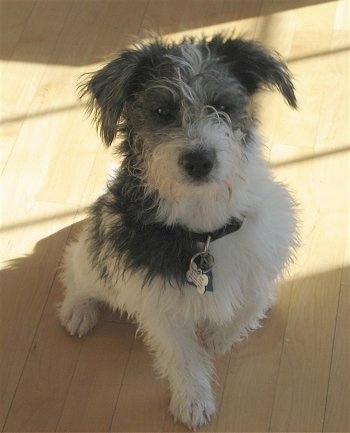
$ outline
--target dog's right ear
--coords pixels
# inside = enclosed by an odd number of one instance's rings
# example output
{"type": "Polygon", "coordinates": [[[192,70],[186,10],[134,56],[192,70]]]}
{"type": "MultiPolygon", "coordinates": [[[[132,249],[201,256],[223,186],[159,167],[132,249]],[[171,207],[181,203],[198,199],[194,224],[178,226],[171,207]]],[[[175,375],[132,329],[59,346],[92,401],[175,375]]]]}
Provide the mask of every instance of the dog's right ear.
{"type": "Polygon", "coordinates": [[[218,33],[209,43],[209,47],[214,50],[224,61],[229,67],[230,72],[236,77],[247,90],[250,96],[260,89],[267,88],[275,88],[279,90],[289,105],[294,108],[298,108],[291,74],[287,66],[276,52],[271,51],[258,42],[239,38],[226,38],[222,35],[218,33]]]}
{"type": "Polygon", "coordinates": [[[95,73],[89,74],[87,79],[79,86],[79,94],[81,98],[87,97],[88,112],[93,115],[93,119],[96,124],[99,133],[104,143],[108,146],[112,143],[121,127],[122,117],[124,106],[126,101],[132,92],[134,76],[142,56],[140,50],[125,51],[116,59],[112,61],[95,73]]]}

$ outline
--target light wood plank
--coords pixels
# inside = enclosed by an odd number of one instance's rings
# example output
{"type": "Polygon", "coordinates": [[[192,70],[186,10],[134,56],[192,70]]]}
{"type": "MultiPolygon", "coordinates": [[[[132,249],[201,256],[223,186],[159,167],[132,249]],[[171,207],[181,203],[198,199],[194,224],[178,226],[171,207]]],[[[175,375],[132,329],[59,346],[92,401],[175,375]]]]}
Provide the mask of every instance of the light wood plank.
{"type": "MultiPolygon", "coordinates": [[[[50,59],[58,38],[61,33],[72,4],[72,0],[52,1],[38,0],[33,9],[19,38],[9,62],[2,66],[2,80],[7,83],[11,82],[16,84],[11,86],[2,86],[2,102],[3,132],[6,145],[11,148],[16,139],[23,122],[27,116],[29,108],[33,111],[39,108],[32,104],[40,81],[50,59]],[[13,118],[18,119],[14,123],[13,118]]],[[[45,95],[44,91],[37,100],[37,105],[45,95]]]]}
{"type": "MultiPolygon", "coordinates": [[[[129,359],[129,354],[133,343],[135,328],[129,324],[118,324],[114,322],[100,322],[96,329],[84,341],[65,402],[62,414],[58,424],[57,431],[108,431],[119,395],[121,386],[129,359]]],[[[76,345],[80,344],[77,338],[76,345]]]]}
{"type": "MultiPolygon", "coordinates": [[[[70,228],[58,229],[65,226],[65,221],[71,221],[73,217],[69,215],[59,221],[49,220],[38,227],[33,227],[28,230],[19,228],[18,233],[23,233],[22,240],[18,234],[15,238],[19,243],[12,247],[13,233],[2,233],[2,237],[7,250],[7,254],[19,254],[18,258],[4,264],[0,274],[1,282],[1,301],[0,305],[1,335],[0,333],[2,353],[0,358],[1,402],[0,425],[3,426],[8,411],[30,348],[49,292],[61,257],[61,253],[66,242],[70,228]],[[35,239],[45,236],[45,232],[51,233],[35,245],[35,239]],[[29,252],[27,256],[19,257],[24,252],[29,252]],[[35,246],[34,250],[30,251],[33,244],[35,246]],[[55,229],[59,231],[55,233],[55,229]]],[[[42,215],[48,209],[41,205],[38,214],[42,215]]],[[[50,204],[50,211],[54,212],[54,208],[50,204]]],[[[56,205],[56,212],[60,209],[56,205]]]]}
{"type": "Polygon", "coordinates": [[[0,24],[1,32],[0,55],[3,62],[12,57],[15,47],[19,40],[29,18],[36,4],[36,0],[2,0],[0,4],[0,24]]]}
{"type": "MultiPolygon", "coordinates": [[[[144,13],[146,1],[139,1],[139,9],[132,12],[127,6],[128,2],[105,2],[103,8],[100,2],[90,1],[85,4],[82,12],[80,2],[76,3],[73,7],[64,32],[56,48],[56,57],[58,62],[66,63],[77,62],[84,65],[92,61],[102,61],[102,57],[107,53],[111,55],[116,50],[121,48],[122,36],[125,32],[125,28],[121,26],[114,32],[116,14],[124,25],[129,22],[128,30],[132,33],[139,31],[144,13]],[[82,36],[88,49],[81,50],[82,36]],[[88,35],[87,42],[83,35],[88,35]],[[72,40],[77,42],[72,45],[72,40]],[[98,30],[103,28],[104,32],[98,30]],[[96,34],[101,35],[96,38],[96,34]],[[108,44],[103,44],[108,40],[108,44]]],[[[65,112],[59,122],[67,126],[66,129],[54,135],[54,142],[51,147],[56,150],[43,180],[43,187],[38,194],[38,200],[79,204],[90,177],[96,155],[102,146],[101,141],[95,132],[90,119],[85,118],[82,107],[77,113],[69,111],[65,112]],[[62,184],[61,177],[62,166],[66,167],[65,172],[71,182],[62,184]],[[70,188],[73,183],[77,188],[70,188]],[[82,168],[86,163],[86,169],[82,168]]],[[[79,105],[74,91],[80,74],[97,68],[84,66],[72,74],[71,68],[59,68],[56,74],[51,73],[44,77],[42,86],[56,89],[54,103],[62,106],[70,91],[74,99],[70,103],[79,105]]],[[[105,175],[101,178],[105,180],[105,175]]]]}
{"type": "MultiPolygon", "coordinates": [[[[347,224],[347,206],[348,186],[344,179],[347,175],[347,160],[343,158],[343,153],[335,153],[318,159],[316,152],[313,159],[298,165],[298,186],[297,197],[303,208],[303,216],[306,221],[302,230],[303,247],[298,254],[299,266],[304,277],[295,281],[288,318],[288,322],[276,396],[276,400],[272,422],[272,431],[294,431],[299,430],[318,431],[322,429],[328,382],[329,369],[331,364],[332,348],[341,280],[343,258],[346,242],[345,236],[347,224]]],[[[318,140],[316,134],[315,141],[315,150],[328,149],[331,145],[328,141],[318,140]]],[[[329,106],[329,98],[324,97],[322,107],[326,113],[329,106]]],[[[328,124],[320,123],[319,134],[325,129],[329,130],[328,124]]],[[[283,173],[288,173],[288,167],[283,167],[283,173]]]]}
{"type": "Polygon", "coordinates": [[[330,432],[343,432],[350,431],[350,377],[349,373],[350,359],[349,331],[350,327],[350,286],[343,285],[341,290],[334,343],[329,385],[327,397],[327,401],[325,419],[323,431],[330,432]]]}
{"type": "Polygon", "coordinates": [[[144,20],[143,27],[144,31],[149,31],[156,32],[160,34],[165,34],[183,31],[185,30],[190,33],[194,30],[201,29],[205,26],[210,24],[213,20],[218,21],[221,12],[222,4],[222,0],[207,0],[204,8],[202,0],[193,0],[189,2],[185,0],[179,0],[176,2],[157,0],[151,0],[144,20]]]}
{"type": "Polygon", "coordinates": [[[225,391],[219,414],[215,431],[268,431],[273,408],[276,384],[276,371],[278,371],[281,355],[283,338],[286,324],[284,310],[288,305],[289,291],[285,292],[284,300],[272,312],[270,317],[263,322],[263,328],[253,333],[243,344],[233,348],[229,370],[225,385],[225,391]]]}
{"type": "MultiPolygon", "coordinates": [[[[63,104],[74,105],[74,90],[77,73],[72,73],[71,67],[67,66],[42,71],[42,67],[35,65],[36,71],[44,72],[39,76],[38,88],[34,101],[29,107],[32,112],[26,119],[17,138],[17,143],[3,177],[2,187],[6,194],[2,196],[12,206],[2,214],[4,224],[11,227],[18,225],[24,218],[35,220],[33,215],[33,208],[38,220],[44,221],[49,213],[60,208],[65,209],[66,221],[74,221],[76,207],[68,206],[65,203],[79,204],[92,167],[99,142],[90,123],[85,121],[89,134],[84,133],[84,128],[72,129],[78,123],[83,123],[81,112],[65,112],[63,104]],[[46,204],[47,213],[41,214],[39,209],[45,209],[41,203],[33,205],[37,200],[51,202],[53,205],[46,204]],[[62,167],[67,175],[78,188],[72,188],[72,182],[62,182],[62,167]],[[16,181],[17,170],[12,166],[17,165],[21,161],[21,182],[16,181]],[[19,215],[19,211],[25,210],[25,206],[32,208],[24,217],[19,215]],[[28,146],[28,142],[36,143],[36,152],[28,146]],[[33,177],[33,166],[41,176],[33,177]],[[45,172],[48,177],[42,183],[40,178],[45,172]],[[12,217],[18,208],[18,219],[12,217]],[[43,124],[45,129],[49,134],[43,134],[43,124]],[[36,153],[41,149],[39,160],[36,153]],[[61,202],[65,205],[58,205],[53,202],[61,202]],[[74,131],[72,137],[69,131],[74,131]]],[[[96,44],[87,45],[87,49],[82,50],[80,42],[84,33],[91,35],[91,42],[95,39],[88,30],[92,22],[100,28],[107,20],[112,29],[112,19],[111,8],[114,7],[114,13],[118,12],[115,2],[106,2],[106,8],[101,11],[100,2],[92,1],[85,3],[85,14],[81,13],[81,2],[54,2],[58,12],[62,13],[68,4],[71,12],[54,51],[50,50],[50,55],[56,62],[67,63],[79,60],[83,63],[89,62],[99,48],[96,44]],[[71,41],[79,42],[71,45],[71,41]]],[[[34,371],[31,355],[29,356],[26,368],[9,416],[7,426],[17,425],[24,429],[23,425],[42,425],[44,429],[52,430],[56,419],[60,414],[68,389],[58,384],[41,381],[42,385],[35,397],[30,393],[31,379],[41,375],[34,371]],[[42,419],[41,405],[44,400],[50,404],[50,396],[53,389],[59,394],[50,414],[51,420],[42,419]]],[[[6,384],[6,411],[10,402],[38,322],[37,316],[43,309],[39,303],[46,301],[47,296],[37,296],[38,301],[22,316],[30,325],[15,353],[12,349],[3,360],[5,369],[10,367],[13,373],[6,384]]],[[[8,238],[13,248],[7,248],[7,257],[10,258],[24,252],[23,245],[30,251],[31,239],[39,239],[38,232],[44,234],[43,228],[35,224],[35,228],[17,234],[11,231],[8,238]]],[[[54,265],[47,256],[48,273],[53,276],[56,270],[66,237],[63,244],[44,243],[56,253],[54,265]]],[[[43,272],[40,280],[32,284],[27,280],[27,289],[44,295],[52,283],[48,284],[43,272]],[[37,290],[34,284],[38,284],[37,290]]],[[[28,300],[24,296],[9,312],[9,324],[18,318],[17,310],[24,308],[28,300]]],[[[42,356],[42,362],[51,363],[46,351],[42,356]]],[[[56,14],[51,7],[49,14],[52,19],[56,14]]],[[[19,326],[11,326],[15,332],[20,333],[19,326]]],[[[46,15],[39,10],[38,15],[44,19],[46,15]]],[[[134,14],[134,25],[140,26],[134,14]]],[[[11,280],[9,288],[16,286],[11,280]]],[[[21,263],[21,273],[25,274],[21,263]]],[[[58,318],[52,316],[56,324],[58,318]]],[[[126,1],[119,5],[125,7],[126,1]]],[[[56,19],[59,23],[59,13],[56,19]]],[[[35,31],[40,34],[40,28],[35,31]]]]}
{"type": "Polygon", "coordinates": [[[2,398],[1,411],[1,426],[7,420],[5,430],[12,431],[35,430],[39,428],[37,422],[45,426],[44,430],[52,430],[53,425],[48,425],[52,413],[57,410],[57,401],[60,389],[64,384],[64,377],[69,381],[69,357],[79,354],[79,350],[63,338],[64,334],[57,322],[54,298],[50,298],[50,311],[41,318],[43,307],[50,291],[61,256],[61,252],[69,234],[70,226],[40,241],[37,245],[34,253],[25,258],[17,259],[8,270],[1,272],[1,345],[2,349],[1,364],[1,394],[2,398]],[[16,389],[18,398],[14,401],[8,414],[9,408],[16,389]],[[26,365],[26,373],[21,377],[28,354],[29,360],[26,365]],[[51,387],[53,378],[57,379],[57,387],[51,387]],[[40,319],[40,332],[34,336],[40,319]],[[42,391],[43,387],[51,391],[44,395],[42,391]],[[53,321],[57,326],[48,326],[48,322],[53,321]],[[17,390],[20,376],[22,382],[17,390]]]}
{"type": "Polygon", "coordinates": [[[63,24],[72,5],[72,0],[55,1],[35,0],[2,0],[0,6],[2,27],[1,28],[2,39],[1,48],[2,57],[12,61],[23,61],[36,63],[39,60],[45,64],[52,55],[52,49],[55,45],[57,38],[61,32],[63,24]]]}
{"type": "Polygon", "coordinates": [[[222,32],[228,35],[233,34],[245,34],[248,38],[254,35],[258,16],[261,8],[261,0],[254,0],[245,3],[245,7],[243,9],[240,0],[235,0],[211,1],[207,3],[207,7],[203,8],[203,4],[200,0],[177,2],[176,4],[169,1],[164,2],[161,0],[151,0],[144,22],[142,34],[149,36],[150,29],[168,38],[172,41],[180,41],[184,36],[189,35],[200,37],[204,35],[208,37],[214,34],[222,32]]]}
{"type": "MultiPolygon", "coordinates": [[[[305,163],[301,161],[291,168],[285,166],[278,171],[286,178],[287,183],[297,187],[296,196],[302,208],[300,217],[304,220],[302,231],[303,247],[298,254],[304,274],[315,274],[314,278],[308,275],[293,282],[291,302],[288,317],[288,322],[271,425],[272,431],[318,431],[322,429],[328,381],[328,373],[331,361],[333,335],[339,294],[342,256],[345,246],[343,241],[346,213],[345,205],[346,188],[340,187],[334,201],[334,193],[326,199],[326,194],[339,183],[339,179],[346,173],[346,165],[342,158],[343,154],[332,155],[331,150],[327,157],[318,158],[317,153],[327,152],[344,142],[344,133],[341,140],[329,131],[333,123],[329,116],[336,118],[338,129],[343,121],[346,110],[339,116],[344,107],[340,107],[334,100],[346,100],[335,93],[334,76],[330,85],[328,73],[315,82],[311,80],[313,68],[320,68],[329,71],[328,58],[324,53],[332,50],[333,22],[336,4],[318,6],[320,18],[317,24],[307,23],[311,16],[304,11],[297,11],[295,37],[292,47],[292,53],[304,54],[303,49],[322,54],[299,61],[292,59],[292,65],[297,77],[297,94],[300,95],[299,76],[307,87],[301,89],[301,110],[308,113],[308,126],[300,129],[293,121],[293,116],[288,116],[292,128],[298,131],[298,141],[304,146],[312,146],[314,159],[306,158],[305,163]],[[328,251],[323,248],[324,236],[318,230],[326,230],[326,227],[331,227],[331,235],[328,229],[327,244],[330,250],[336,249],[337,253],[330,260],[328,251]],[[324,39],[319,43],[317,30],[324,34],[324,39]],[[311,38],[311,43],[301,47],[302,41],[311,38]],[[322,205],[333,202],[331,211],[322,205]],[[315,96],[313,100],[304,98],[310,93],[315,96]],[[326,191],[316,186],[327,184],[326,191]],[[333,90],[324,91],[329,84],[333,90]]],[[[307,151],[299,147],[297,153],[307,155],[307,151]]],[[[272,146],[272,160],[276,155],[276,146],[272,146]]],[[[300,122],[306,122],[299,112],[300,122]]],[[[288,126],[281,131],[288,134],[288,126]]],[[[290,137],[296,138],[291,132],[290,137]]]]}
{"type": "Polygon", "coordinates": [[[116,408],[110,430],[114,432],[135,431],[161,431],[167,411],[169,396],[166,382],[155,379],[152,363],[152,358],[145,348],[141,341],[137,339],[134,344],[116,408]]]}
{"type": "Polygon", "coordinates": [[[293,284],[293,295],[291,301],[280,369],[275,402],[271,425],[271,431],[322,431],[330,364],[332,352],[332,345],[336,312],[339,281],[339,271],[330,271],[322,275],[302,279],[293,284]]]}
{"type": "MultiPolygon", "coordinates": [[[[345,254],[343,264],[342,280],[342,284],[346,285],[350,285],[350,219],[349,217],[348,226],[346,230],[347,236],[347,243],[345,249],[345,254]]],[[[349,167],[348,171],[350,174],[350,157],[349,160],[349,167]]],[[[350,190],[350,185],[349,188],[350,190]]]]}

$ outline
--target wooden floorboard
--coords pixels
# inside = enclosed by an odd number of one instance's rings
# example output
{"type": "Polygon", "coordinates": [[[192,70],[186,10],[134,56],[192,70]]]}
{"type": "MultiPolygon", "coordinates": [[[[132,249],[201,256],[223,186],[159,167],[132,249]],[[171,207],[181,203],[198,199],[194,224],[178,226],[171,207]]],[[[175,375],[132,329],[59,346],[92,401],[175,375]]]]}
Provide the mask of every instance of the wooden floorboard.
{"type": "Polygon", "coordinates": [[[95,331],[84,339],[71,338],[58,323],[56,308],[64,294],[58,270],[64,247],[81,229],[86,207],[101,193],[116,162],[112,151],[104,149],[74,90],[81,74],[92,71],[138,36],[147,38],[152,31],[177,41],[183,34],[210,35],[218,31],[244,33],[279,51],[286,59],[294,76],[299,110],[290,110],[277,92],[261,94],[258,99],[261,128],[266,144],[264,151],[278,178],[288,184],[299,204],[301,246],[295,263],[282,286],[279,300],[262,327],[216,363],[218,373],[215,388],[219,409],[216,417],[204,431],[350,431],[350,243],[349,238],[350,156],[349,99],[350,6],[348,1],[286,0],[177,0],[0,0],[1,72],[1,253],[2,257],[0,301],[1,341],[0,374],[0,428],[10,432],[39,431],[185,431],[184,427],[174,423],[167,409],[169,398],[166,381],[155,379],[151,357],[139,336],[135,338],[136,326],[124,317],[105,311],[95,331]]]}

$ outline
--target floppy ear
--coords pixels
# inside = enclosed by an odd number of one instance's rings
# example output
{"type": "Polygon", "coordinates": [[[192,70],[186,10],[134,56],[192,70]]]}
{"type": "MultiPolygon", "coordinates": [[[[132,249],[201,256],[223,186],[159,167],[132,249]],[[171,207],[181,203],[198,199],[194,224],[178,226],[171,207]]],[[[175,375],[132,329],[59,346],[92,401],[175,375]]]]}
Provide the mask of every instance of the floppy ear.
{"type": "Polygon", "coordinates": [[[231,72],[241,83],[247,90],[250,96],[262,88],[277,88],[291,107],[297,108],[297,104],[290,72],[287,66],[276,52],[270,51],[258,42],[240,39],[224,39],[221,35],[217,35],[210,41],[209,45],[219,56],[223,57],[224,61],[228,64],[231,72]]]}
{"type": "Polygon", "coordinates": [[[104,143],[108,146],[112,143],[121,127],[123,110],[126,100],[132,92],[133,80],[141,55],[139,51],[134,50],[123,52],[120,57],[112,61],[95,73],[89,74],[87,79],[79,86],[79,93],[81,98],[88,96],[88,112],[93,115],[93,119],[96,124],[99,133],[104,143]]]}

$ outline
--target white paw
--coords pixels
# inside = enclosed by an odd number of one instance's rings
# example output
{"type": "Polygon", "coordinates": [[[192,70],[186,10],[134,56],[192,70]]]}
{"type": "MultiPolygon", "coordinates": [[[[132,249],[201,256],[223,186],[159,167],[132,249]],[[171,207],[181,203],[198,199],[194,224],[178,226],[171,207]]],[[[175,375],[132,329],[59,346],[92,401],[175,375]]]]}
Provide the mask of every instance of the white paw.
{"type": "Polygon", "coordinates": [[[224,355],[231,349],[232,341],[226,337],[224,332],[220,328],[214,329],[210,327],[206,327],[201,329],[199,335],[202,341],[204,346],[210,355],[214,357],[220,357],[224,355]]]}
{"type": "Polygon", "coordinates": [[[180,422],[187,426],[190,429],[195,431],[196,429],[201,427],[209,423],[216,411],[215,403],[213,398],[203,399],[205,398],[192,399],[185,400],[180,399],[172,398],[170,404],[169,409],[173,416],[176,422],[180,422]]]}
{"type": "Polygon", "coordinates": [[[92,299],[81,301],[77,303],[69,302],[66,298],[59,308],[59,316],[61,323],[72,336],[76,335],[80,337],[85,336],[88,332],[92,330],[96,324],[99,318],[100,312],[98,305],[96,301],[92,299]]]}

